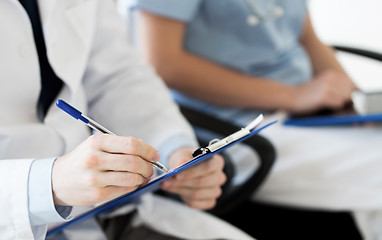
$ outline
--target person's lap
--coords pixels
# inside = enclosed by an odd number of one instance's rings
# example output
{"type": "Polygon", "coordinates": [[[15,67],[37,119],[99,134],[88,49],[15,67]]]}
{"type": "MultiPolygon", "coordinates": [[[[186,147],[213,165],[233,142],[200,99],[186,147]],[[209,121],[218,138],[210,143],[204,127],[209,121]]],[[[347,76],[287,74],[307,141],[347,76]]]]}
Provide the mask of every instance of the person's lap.
{"type": "Polygon", "coordinates": [[[285,115],[273,115],[272,119],[279,119],[279,123],[262,132],[275,146],[277,153],[276,162],[269,176],[261,189],[256,195],[256,199],[264,201],[307,207],[338,210],[370,210],[382,208],[382,180],[380,173],[382,166],[382,153],[379,149],[382,139],[382,128],[377,126],[357,127],[346,126],[340,127],[291,127],[283,126],[282,122],[285,115]]]}

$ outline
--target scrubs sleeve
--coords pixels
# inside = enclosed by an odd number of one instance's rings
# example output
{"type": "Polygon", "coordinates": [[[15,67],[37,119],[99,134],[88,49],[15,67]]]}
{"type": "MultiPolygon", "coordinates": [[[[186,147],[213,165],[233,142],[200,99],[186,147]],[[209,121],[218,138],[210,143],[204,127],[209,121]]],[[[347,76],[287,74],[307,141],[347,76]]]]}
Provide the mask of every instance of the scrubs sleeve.
{"type": "Polygon", "coordinates": [[[185,22],[192,20],[198,9],[203,0],[136,0],[136,4],[134,6],[138,8],[155,14],[174,19],[185,22]]]}

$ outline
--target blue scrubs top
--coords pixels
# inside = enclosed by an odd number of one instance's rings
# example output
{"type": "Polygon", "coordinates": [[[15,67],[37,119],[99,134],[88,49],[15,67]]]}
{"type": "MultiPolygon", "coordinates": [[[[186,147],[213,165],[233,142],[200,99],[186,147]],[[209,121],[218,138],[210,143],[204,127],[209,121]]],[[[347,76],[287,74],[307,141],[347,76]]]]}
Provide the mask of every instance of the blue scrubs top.
{"type": "MultiPolygon", "coordinates": [[[[312,77],[312,69],[309,57],[299,42],[306,18],[307,9],[305,0],[177,0],[136,0],[137,7],[155,14],[181,21],[187,23],[184,41],[184,48],[191,53],[244,74],[264,77],[292,85],[298,85],[309,81],[312,77]],[[252,16],[264,16],[258,24],[251,25],[248,20],[252,16]],[[276,8],[281,8],[283,14],[279,15],[273,13],[276,8]]],[[[243,126],[259,113],[251,109],[244,109],[221,107],[190,98],[174,91],[174,97],[178,102],[237,123],[243,126]]]]}

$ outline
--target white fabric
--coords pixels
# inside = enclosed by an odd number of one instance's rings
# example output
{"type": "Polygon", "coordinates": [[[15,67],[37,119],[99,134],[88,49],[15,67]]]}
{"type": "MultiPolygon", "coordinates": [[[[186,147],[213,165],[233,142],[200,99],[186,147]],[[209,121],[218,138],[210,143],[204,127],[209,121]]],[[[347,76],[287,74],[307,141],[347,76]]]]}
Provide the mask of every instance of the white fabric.
{"type": "Polygon", "coordinates": [[[20,160],[9,162],[11,161],[0,161],[0,239],[4,240],[21,239],[19,240],[29,239],[33,239],[33,234],[30,228],[28,213],[26,184],[27,186],[28,179],[28,174],[31,160],[26,160],[18,159],[20,160]],[[13,191],[18,190],[20,191],[13,191]]]}
{"type": "Polygon", "coordinates": [[[231,184],[234,186],[239,186],[245,182],[260,166],[260,158],[256,152],[252,148],[247,145],[243,144],[237,144],[225,150],[225,151],[230,157],[234,166],[234,171],[237,173],[241,173],[233,176],[231,184]]]}
{"type": "Polygon", "coordinates": [[[101,229],[95,218],[87,218],[75,224],[74,224],[67,228],[47,238],[49,240],[72,240],[80,239],[103,240],[107,240],[106,236],[101,229]]]}
{"type": "MultiPolygon", "coordinates": [[[[190,208],[183,204],[170,199],[151,194],[146,194],[140,199],[139,203],[136,207],[139,213],[134,216],[132,224],[135,227],[145,225],[158,232],[182,239],[191,239],[195,240],[210,239],[248,240],[253,240],[254,238],[233,226],[203,211],[190,208]]],[[[98,227],[92,219],[87,218],[65,229],[64,231],[52,236],[55,240],[66,239],[90,239],[107,240],[103,234],[95,234],[94,229],[98,227]]],[[[120,212],[118,209],[111,214],[105,214],[100,217],[105,218],[121,214],[126,211],[122,208],[120,212]]],[[[90,208],[74,208],[74,215],[80,214],[86,212],[90,208]]]]}
{"type": "Polygon", "coordinates": [[[29,212],[29,216],[31,225],[44,225],[51,222],[58,222],[67,220],[66,218],[71,212],[72,208],[67,206],[60,206],[56,208],[52,196],[52,186],[51,182],[52,176],[51,177],[53,163],[54,165],[55,158],[49,158],[45,159],[41,159],[33,161],[29,173],[28,198],[29,212]]]}
{"type": "MultiPolygon", "coordinates": [[[[182,135],[187,136],[191,142],[196,142],[190,126],[180,115],[177,106],[173,103],[165,86],[157,77],[152,69],[143,63],[132,48],[128,47],[124,24],[117,14],[112,1],[96,0],[40,0],[39,3],[48,57],[54,71],[64,81],[64,86],[58,97],[64,99],[83,111],[87,115],[104,125],[117,134],[141,138],[159,149],[171,137],[182,135]]],[[[89,136],[89,130],[84,124],[75,120],[54,106],[50,108],[43,124],[37,118],[36,105],[40,90],[40,77],[37,54],[28,16],[17,0],[2,0],[0,4],[0,85],[0,213],[0,240],[11,240],[44,239],[47,227],[43,225],[33,227],[29,224],[28,207],[28,174],[32,160],[59,156],[73,149],[81,142],[89,136]],[[33,236],[32,228],[37,235],[33,236]]],[[[213,218],[201,217],[207,229],[216,227],[213,218]]],[[[164,220],[160,214],[153,211],[152,217],[163,222],[171,221],[171,217],[164,220]]],[[[199,221],[197,216],[190,216],[194,221],[199,221]]],[[[171,213],[172,209],[167,209],[165,213],[171,213]]],[[[179,214],[175,211],[171,215],[179,214]]]]}
{"type": "Polygon", "coordinates": [[[229,224],[202,211],[187,207],[183,204],[161,197],[153,195],[146,195],[138,207],[138,219],[135,219],[141,224],[145,224],[157,231],[183,239],[192,239],[196,240],[203,239],[219,239],[242,240],[253,239],[252,237],[241,231],[229,224]]]}
{"type": "MultiPolygon", "coordinates": [[[[359,213],[360,216],[362,212],[368,213],[373,211],[375,215],[382,211],[382,153],[380,149],[382,138],[382,125],[330,127],[284,127],[282,123],[287,115],[281,112],[266,117],[266,121],[279,120],[277,124],[264,130],[262,134],[274,144],[277,152],[277,160],[269,176],[259,192],[253,197],[257,200],[292,206],[331,210],[347,210],[359,213]]],[[[376,230],[374,222],[374,236],[376,236],[375,231],[382,233],[382,223],[376,230]]],[[[361,230],[366,236],[370,230],[361,226],[361,230]]],[[[381,237],[372,239],[382,239],[381,237]]]]}
{"type": "MultiPolygon", "coordinates": [[[[173,103],[165,86],[157,77],[151,68],[143,64],[133,49],[128,46],[125,26],[117,14],[112,1],[96,0],[39,0],[43,27],[47,48],[48,58],[57,75],[63,80],[64,86],[58,97],[66,100],[80,109],[87,115],[109,128],[117,134],[139,137],[158,148],[171,137],[183,135],[188,137],[192,143],[196,141],[189,125],[180,115],[177,106],[173,103]]],[[[36,105],[40,90],[40,77],[37,54],[28,16],[17,0],[2,0],[0,4],[0,30],[2,34],[0,40],[0,82],[1,86],[0,105],[0,240],[11,240],[44,239],[48,226],[30,226],[28,212],[28,176],[32,160],[58,156],[71,150],[89,136],[89,129],[83,124],[76,121],[55,107],[50,108],[43,124],[37,119],[36,105]]],[[[155,219],[162,224],[177,224],[175,231],[183,236],[191,235],[187,225],[181,226],[186,220],[180,210],[184,211],[188,218],[203,224],[204,229],[198,233],[202,239],[205,232],[209,238],[213,232],[221,236],[220,226],[226,226],[232,236],[243,236],[240,231],[202,213],[184,207],[168,205],[159,200],[156,204],[161,211],[151,208],[145,209],[145,222],[156,225],[150,219],[155,219]],[[174,217],[168,218],[168,213],[174,217]]],[[[86,237],[80,239],[103,237],[102,233],[92,231],[92,235],[84,229],[86,237]]],[[[81,229],[69,235],[74,238],[81,229]]],[[[226,234],[227,239],[235,239],[226,234]]]]}
{"type": "Polygon", "coordinates": [[[363,235],[363,239],[367,240],[382,239],[382,230],[381,232],[382,224],[382,211],[356,211],[352,213],[355,219],[358,226],[362,231],[363,235]]]}

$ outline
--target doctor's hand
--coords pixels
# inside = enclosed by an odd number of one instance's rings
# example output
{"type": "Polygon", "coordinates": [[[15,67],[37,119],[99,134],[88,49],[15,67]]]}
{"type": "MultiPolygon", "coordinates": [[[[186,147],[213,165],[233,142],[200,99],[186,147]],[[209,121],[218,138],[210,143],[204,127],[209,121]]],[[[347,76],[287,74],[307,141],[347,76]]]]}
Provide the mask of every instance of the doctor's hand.
{"type": "MultiPolygon", "coordinates": [[[[173,193],[178,194],[185,203],[191,207],[204,210],[213,208],[215,206],[217,198],[222,194],[221,186],[225,183],[226,177],[223,172],[224,162],[223,158],[219,155],[214,155],[213,157],[185,171],[178,174],[173,178],[169,179],[162,183],[161,189],[173,193]]],[[[193,149],[189,148],[182,148],[173,153],[169,159],[168,164],[171,169],[182,164],[188,161],[192,158],[193,149]]]]}
{"type": "Polygon", "coordinates": [[[53,166],[52,175],[53,198],[56,205],[73,206],[89,206],[129,192],[148,182],[153,174],[153,167],[147,161],[159,161],[159,155],[158,151],[143,141],[132,137],[123,137],[104,134],[91,136],[83,142],[73,151],[61,157],[57,158],[53,166]]]}
{"type": "Polygon", "coordinates": [[[291,111],[294,113],[308,113],[316,111],[325,108],[334,109],[332,110],[343,108],[351,99],[351,92],[357,88],[348,76],[341,72],[334,70],[326,70],[319,74],[311,81],[296,88],[295,91],[293,103],[294,103],[291,111]]]}

